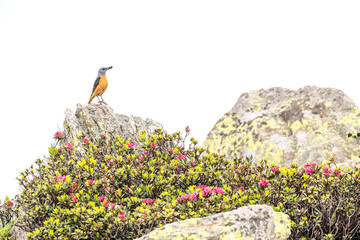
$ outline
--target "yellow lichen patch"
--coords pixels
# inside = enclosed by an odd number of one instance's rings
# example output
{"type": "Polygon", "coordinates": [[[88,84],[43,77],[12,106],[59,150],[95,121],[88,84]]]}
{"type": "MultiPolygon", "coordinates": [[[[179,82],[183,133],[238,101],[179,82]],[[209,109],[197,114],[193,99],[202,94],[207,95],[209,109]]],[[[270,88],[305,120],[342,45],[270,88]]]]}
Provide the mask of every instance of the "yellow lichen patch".
{"type": "Polygon", "coordinates": [[[303,127],[303,124],[299,121],[298,120],[294,122],[291,124],[291,127],[293,134],[297,134],[296,133],[299,129],[303,127]]]}
{"type": "Polygon", "coordinates": [[[289,217],[285,214],[280,212],[273,211],[274,221],[275,225],[275,229],[274,233],[275,235],[275,239],[287,239],[288,236],[285,235],[285,233],[289,234],[290,232],[291,225],[289,217]]]}

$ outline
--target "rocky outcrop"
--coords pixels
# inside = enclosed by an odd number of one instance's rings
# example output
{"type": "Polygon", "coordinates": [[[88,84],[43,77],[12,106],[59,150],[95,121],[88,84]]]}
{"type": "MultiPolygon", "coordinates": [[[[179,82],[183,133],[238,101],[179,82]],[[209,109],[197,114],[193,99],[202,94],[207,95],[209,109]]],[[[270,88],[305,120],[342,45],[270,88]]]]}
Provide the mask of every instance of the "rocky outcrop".
{"type": "Polygon", "coordinates": [[[278,239],[276,240],[287,239],[290,235],[290,219],[286,214],[282,213],[274,212],[272,208],[266,205],[249,205],[229,212],[221,213],[202,218],[195,218],[168,224],[163,227],[159,228],[140,238],[137,240],[161,240],[180,239],[184,240],[191,239],[211,240],[232,239],[254,239],[265,240],[278,239]]]}
{"type": "Polygon", "coordinates": [[[114,113],[114,110],[105,104],[91,104],[84,106],[78,104],[75,113],[69,109],[65,110],[64,130],[68,139],[78,150],[77,154],[82,154],[82,142],[85,136],[88,138],[92,139],[100,138],[105,132],[120,136],[124,139],[131,139],[132,142],[136,142],[140,132],[144,131],[150,135],[158,128],[163,128],[161,124],[151,119],[144,120],[139,117],[130,116],[114,113]]]}
{"type": "Polygon", "coordinates": [[[266,158],[275,164],[288,165],[293,162],[300,164],[311,161],[320,163],[334,156],[337,163],[341,162],[345,165],[357,165],[359,161],[360,145],[356,132],[360,132],[360,111],[355,105],[353,101],[340,90],[328,88],[306,87],[296,90],[291,90],[283,88],[277,88],[263,89],[242,94],[233,108],[228,112],[217,122],[202,145],[207,151],[222,154],[230,158],[252,155],[255,160],[266,158]],[[350,138],[348,133],[353,133],[350,138]]]}

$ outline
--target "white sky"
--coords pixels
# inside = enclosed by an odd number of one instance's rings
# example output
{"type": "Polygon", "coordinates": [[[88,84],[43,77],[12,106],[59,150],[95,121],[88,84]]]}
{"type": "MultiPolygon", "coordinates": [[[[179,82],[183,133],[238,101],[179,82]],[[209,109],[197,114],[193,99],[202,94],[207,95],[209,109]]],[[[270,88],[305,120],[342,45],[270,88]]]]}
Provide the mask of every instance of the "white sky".
{"type": "Polygon", "coordinates": [[[1,87],[0,102],[1,106],[0,127],[0,199],[4,199],[6,194],[12,197],[19,192],[16,177],[18,173],[31,165],[36,158],[47,154],[47,149],[53,141],[53,134],[62,126],[65,108],[75,109],[76,103],[87,104],[98,69],[103,66],[114,66],[107,74],[109,86],[103,98],[117,113],[151,118],[159,122],[170,132],[182,130],[189,124],[193,136],[201,143],[219,118],[233,107],[240,95],[247,91],[273,87],[284,87],[295,89],[309,85],[338,88],[343,91],[359,105],[360,53],[360,1],[267,1],[214,1],[210,0],[152,1],[98,1],[0,0],[0,53],[1,87]]]}

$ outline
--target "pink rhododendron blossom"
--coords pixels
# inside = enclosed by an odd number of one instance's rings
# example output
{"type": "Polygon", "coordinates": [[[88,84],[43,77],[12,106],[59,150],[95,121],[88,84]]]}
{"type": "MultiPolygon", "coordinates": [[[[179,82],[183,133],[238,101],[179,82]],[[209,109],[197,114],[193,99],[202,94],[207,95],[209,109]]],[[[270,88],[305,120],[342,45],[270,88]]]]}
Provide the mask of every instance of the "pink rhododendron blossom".
{"type": "Polygon", "coordinates": [[[77,202],[77,197],[75,197],[77,196],[73,197],[73,201],[76,202],[77,202]]]}
{"type": "Polygon", "coordinates": [[[217,187],[216,186],[213,190],[214,193],[217,194],[223,194],[224,192],[225,191],[221,188],[217,187]]]}
{"type": "Polygon", "coordinates": [[[114,181],[114,177],[111,177],[110,180],[112,183],[114,181]]]}
{"type": "Polygon", "coordinates": [[[115,203],[111,203],[110,205],[113,209],[116,205],[115,203]]]}
{"type": "Polygon", "coordinates": [[[279,170],[280,167],[278,166],[276,167],[271,168],[271,171],[276,172],[278,170],[279,170]]]}
{"type": "Polygon", "coordinates": [[[126,143],[129,148],[131,148],[135,146],[135,143],[128,142],[126,143]]]}
{"type": "Polygon", "coordinates": [[[146,214],[143,214],[143,218],[146,219],[147,215],[146,217],[146,214]]]}
{"type": "Polygon", "coordinates": [[[106,177],[104,177],[101,179],[104,184],[106,181],[106,177]]]}
{"type": "Polygon", "coordinates": [[[263,179],[259,184],[263,186],[265,186],[269,184],[269,182],[265,179],[263,179]]]}
{"type": "Polygon", "coordinates": [[[147,199],[147,203],[150,203],[151,204],[155,202],[155,199],[147,199]]]}
{"type": "Polygon", "coordinates": [[[105,137],[104,133],[103,135],[102,133],[101,138],[104,139],[105,137]]]}
{"type": "Polygon", "coordinates": [[[155,142],[151,143],[151,145],[154,149],[155,148],[157,147],[157,143],[153,143],[155,142]]]}
{"type": "Polygon", "coordinates": [[[103,204],[106,206],[104,207],[108,207],[110,203],[108,201],[104,201],[103,204]]]}
{"type": "Polygon", "coordinates": [[[68,149],[69,150],[73,149],[72,148],[72,144],[70,142],[66,143],[62,146],[68,149]]]}
{"type": "Polygon", "coordinates": [[[192,166],[195,166],[195,161],[193,159],[191,162],[192,166]]]}
{"type": "Polygon", "coordinates": [[[107,196],[103,195],[99,197],[99,201],[101,202],[107,198],[105,197],[107,196]]]}
{"type": "Polygon", "coordinates": [[[73,187],[76,187],[78,184],[77,183],[73,183],[73,187]]]}
{"type": "Polygon", "coordinates": [[[244,190],[244,187],[243,186],[238,189],[240,190],[244,190]]]}
{"type": "Polygon", "coordinates": [[[12,201],[8,201],[5,203],[9,206],[13,206],[14,203],[12,201]]]}
{"type": "Polygon", "coordinates": [[[140,167],[142,167],[144,165],[140,163],[139,166],[140,167]]]}
{"type": "Polygon", "coordinates": [[[205,187],[204,189],[204,193],[207,194],[211,194],[212,193],[212,189],[209,187],[205,187]]]}
{"type": "Polygon", "coordinates": [[[139,159],[140,161],[143,160],[144,157],[143,156],[139,156],[139,159]]]}
{"type": "Polygon", "coordinates": [[[167,150],[169,153],[173,153],[173,149],[172,148],[168,148],[167,150]]]}
{"type": "Polygon", "coordinates": [[[89,140],[86,138],[84,138],[83,142],[84,140],[84,143],[89,143],[89,140]]]}
{"type": "Polygon", "coordinates": [[[175,157],[180,160],[184,160],[187,158],[185,157],[187,156],[180,154],[175,157]]]}
{"type": "Polygon", "coordinates": [[[336,168],[333,172],[334,174],[339,175],[342,173],[337,169],[336,168]]]}
{"type": "Polygon", "coordinates": [[[114,163],[110,160],[108,160],[108,163],[111,165],[114,163]]]}
{"type": "Polygon", "coordinates": [[[333,171],[329,168],[325,167],[323,170],[324,176],[329,177],[331,173],[332,175],[333,173],[333,171]]]}
{"type": "Polygon", "coordinates": [[[60,138],[62,134],[62,132],[58,131],[55,133],[55,137],[60,138]]]}
{"type": "Polygon", "coordinates": [[[91,185],[95,182],[92,180],[88,180],[88,184],[91,185]]]}

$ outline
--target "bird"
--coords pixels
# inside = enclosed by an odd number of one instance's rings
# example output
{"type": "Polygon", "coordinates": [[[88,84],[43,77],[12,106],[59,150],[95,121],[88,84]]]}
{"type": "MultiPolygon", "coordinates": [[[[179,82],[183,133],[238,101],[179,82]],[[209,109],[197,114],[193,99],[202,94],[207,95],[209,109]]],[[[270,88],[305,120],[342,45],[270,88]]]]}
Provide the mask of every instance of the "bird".
{"type": "Polygon", "coordinates": [[[92,101],[94,97],[100,97],[101,99],[100,103],[103,102],[106,104],[102,97],[102,95],[105,91],[107,89],[108,83],[106,76],[107,69],[108,70],[112,68],[112,66],[108,67],[101,67],[98,72],[98,75],[95,81],[91,95],[88,103],[89,105],[92,101]]]}

